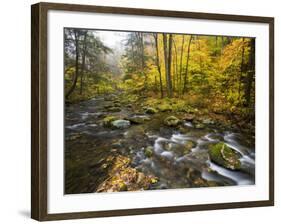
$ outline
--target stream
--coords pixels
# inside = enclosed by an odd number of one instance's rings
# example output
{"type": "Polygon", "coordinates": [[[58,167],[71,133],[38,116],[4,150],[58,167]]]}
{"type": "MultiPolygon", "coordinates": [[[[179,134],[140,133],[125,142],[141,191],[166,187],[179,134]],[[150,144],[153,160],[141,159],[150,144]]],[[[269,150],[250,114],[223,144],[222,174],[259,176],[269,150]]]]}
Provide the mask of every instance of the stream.
{"type": "Polygon", "coordinates": [[[98,185],[102,180],[102,174],[95,170],[99,161],[103,158],[113,154],[121,154],[127,156],[131,159],[131,166],[147,175],[152,175],[158,178],[158,182],[153,185],[152,189],[165,189],[195,187],[194,183],[190,181],[190,170],[195,171],[200,178],[207,181],[215,182],[217,186],[244,185],[255,184],[255,150],[254,145],[249,144],[246,136],[225,128],[217,127],[213,124],[208,124],[201,128],[196,128],[193,122],[183,122],[180,129],[168,127],[162,124],[163,119],[168,116],[175,115],[171,112],[161,112],[154,114],[145,114],[141,107],[136,108],[129,103],[121,104],[120,111],[108,111],[107,106],[118,100],[118,95],[110,96],[99,96],[87,101],[76,104],[66,105],[65,110],[65,158],[67,162],[65,181],[67,192],[77,193],[82,192],[94,192],[98,185]],[[208,145],[219,142],[223,142],[243,156],[240,158],[241,164],[241,170],[237,171],[227,169],[211,161],[208,152],[208,145]],[[132,122],[128,128],[120,129],[112,129],[104,126],[102,122],[104,117],[109,115],[147,119],[148,121],[141,124],[134,124],[132,122]],[[147,156],[146,149],[149,146],[152,150],[153,156],[147,156]],[[184,147],[188,144],[192,147],[188,150],[184,147]]]}

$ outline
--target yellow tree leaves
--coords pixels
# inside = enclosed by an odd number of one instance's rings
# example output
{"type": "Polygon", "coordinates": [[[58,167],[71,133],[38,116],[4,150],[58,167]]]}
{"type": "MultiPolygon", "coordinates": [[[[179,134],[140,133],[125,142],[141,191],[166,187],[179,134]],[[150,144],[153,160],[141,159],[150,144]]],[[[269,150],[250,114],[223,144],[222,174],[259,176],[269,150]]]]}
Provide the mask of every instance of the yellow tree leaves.
{"type": "Polygon", "coordinates": [[[238,38],[236,39],[235,39],[229,44],[224,48],[221,56],[219,60],[219,67],[220,71],[224,72],[229,68],[232,66],[236,66],[239,67],[241,62],[241,59],[242,49],[244,45],[245,51],[248,55],[249,49],[248,45],[249,41],[249,38],[243,38],[238,38]]]}

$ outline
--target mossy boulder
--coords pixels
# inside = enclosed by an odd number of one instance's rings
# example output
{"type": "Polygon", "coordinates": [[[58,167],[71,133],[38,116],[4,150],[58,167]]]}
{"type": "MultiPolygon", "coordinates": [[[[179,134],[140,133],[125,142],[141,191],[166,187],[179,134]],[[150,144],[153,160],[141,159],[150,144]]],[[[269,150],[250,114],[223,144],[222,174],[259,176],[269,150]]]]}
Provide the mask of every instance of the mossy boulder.
{"type": "Polygon", "coordinates": [[[137,126],[133,126],[125,132],[124,136],[126,139],[137,140],[142,139],[146,136],[144,127],[139,125],[137,126]]]}
{"type": "Polygon", "coordinates": [[[165,117],[164,124],[171,127],[174,127],[180,124],[180,120],[176,117],[174,116],[170,116],[166,118],[165,117]]]}
{"type": "Polygon", "coordinates": [[[211,120],[213,119],[207,118],[205,119],[203,119],[202,123],[207,125],[214,124],[215,124],[215,121],[211,120]]]}
{"type": "Polygon", "coordinates": [[[151,107],[147,107],[149,108],[146,108],[145,113],[150,114],[154,114],[158,112],[155,108],[151,107]]]}
{"type": "Polygon", "coordinates": [[[196,129],[201,129],[205,128],[205,125],[202,123],[196,123],[195,126],[196,129]]]}
{"type": "Polygon", "coordinates": [[[157,107],[159,111],[163,112],[172,111],[173,108],[172,107],[170,104],[165,103],[163,104],[157,106],[159,107],[157,107]]]}
{"type": "Polygon", "coordinates": [[[110,127],[113,125],[110,123],[118,119],[117,117],[113,116],[109,115],[111,116],[106,116],[103,120],[103,126],[106,127],[110,127]]]}
{"type": "Polygon", "coordinates": [[[236,151],[225,144],[226,143],[221,142],[214,145],[211,145],[209,151],[210,159],[214,162],[228,169],[234,170],[238,170],[241,169],[241,163],[239,159],[241,158],[241,154],[236,151]]]}
{"type": "Polygon", "coordinates": [[[134,117],[125,118],[128,120],[133,124],[141,124],[145,123],[145,122],[150,120],[150,118],[146,116],[132,116],[134,117]]]}
{"type": "Polygon", "coordinates": [[[126,120],[115,120],[111,122],[112,127],[120,129],[124,129],[129,127],[130,125],[130,121],[126,120]]]}
{"type": "Polygon", "coordinates": [[[151,146],[149,146],[145,148],[144,153],[146,157],[151,157],[153,154],[153,147],[151,146]]]}
{"type": "Polygon", "coordinates": [[[194,120],[195,119],[195,115],[193,114],[186,114],[183,119],[186,121],[190,121],[190,122],[194,120]]]}

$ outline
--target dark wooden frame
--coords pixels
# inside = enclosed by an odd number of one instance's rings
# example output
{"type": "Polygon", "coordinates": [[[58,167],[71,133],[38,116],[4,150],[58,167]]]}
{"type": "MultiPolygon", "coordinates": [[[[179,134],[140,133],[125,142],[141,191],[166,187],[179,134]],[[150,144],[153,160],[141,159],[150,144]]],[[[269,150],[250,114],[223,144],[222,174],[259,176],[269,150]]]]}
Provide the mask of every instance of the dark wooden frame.
{"type": "Polygon", "coordinates": [[[31,187],[31,218],[41,221],[50,220],[85,218],[147,214],[209,210],[247,207],[274,206],[274,18],[268,17],[245,16],[202,13],[175,11],[168,11],[145,9],[108,7],[98,6],[80,5],[49,3],[39,3],[31,6],[31,57],[32,61],[31,66],[31,121],[31,132],[32,136],[31,145],[31,187]],[[269,146],[269,200],[259,201],[194,205],[166,207],[148,208],[106,211],[93,211],[72,213],[48,214],[47,209],[47,121],[47,24],[47,14],[48,10],[78,11],[83,12],[91,12],[121,14],[183,18],[189,18],[213,20],[218,20],[248,22],[261,23],[269,24],[269,76],[270,103],[269,110],[270,117],[269,122],[269,137],[270,141],[269,146]]]}

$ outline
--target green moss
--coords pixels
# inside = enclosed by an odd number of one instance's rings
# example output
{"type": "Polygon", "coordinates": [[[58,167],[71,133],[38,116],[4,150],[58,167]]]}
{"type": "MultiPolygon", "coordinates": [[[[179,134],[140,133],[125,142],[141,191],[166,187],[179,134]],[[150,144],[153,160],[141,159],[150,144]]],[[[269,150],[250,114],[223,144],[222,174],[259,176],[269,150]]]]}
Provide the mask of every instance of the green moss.
{"type": "Polygon", "coordinates": [[[166,118],[165,117],[164,124],[171,127],[178,126],[176,125],[180,124],[180,121],[177,117],[173,116],[170,116],[166,118]]]}
{"type": "Polygon", "coordinates": [[[172,111],[173,108],[172,107],[170,104],[164,102],[163,104],[159,105],[158,105],[157,109],[158,107],[159,111],[163,112],[172,111]]]}
{"type": "Polygon", "coordinates": [[[214,145],[210,146],[209,153],[211,160],[219,165],[232,170],[239,170],[241,167],[241,163],[239,159],[241,158],[241,155],[233,149],[226,145],[225,143],[221,142],[214,145]]]}
{"type": "Polygon", "coordinates": [[[111,112],[119,112],[122,110],[118,107],[113,106],[113,107],[108,108],[107,110],[111,112]]]}
{"type": "Polygon", "coordinates": [[[145,112],[148,114],[154,114],[158,112],[155,108],[151,107],[147,107],[149,108],[146,108],[145,112]]]}
{"type": "Polygon", "coordinates": [[[146,157],[151,157],[153,154],[153,147],[152,146],[148,146],[147,148],[146,146],[144,153],[146,157]]]}
{"type": "Polygon", "coordinates": [[[106,116],[103,120],[103,126],[107,127],[111,127],[111,122],[117,120],[118,118],[114,116],[106,116]]]}

